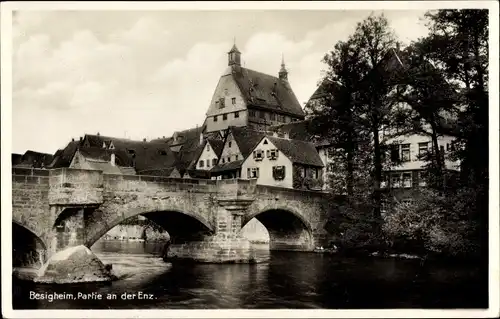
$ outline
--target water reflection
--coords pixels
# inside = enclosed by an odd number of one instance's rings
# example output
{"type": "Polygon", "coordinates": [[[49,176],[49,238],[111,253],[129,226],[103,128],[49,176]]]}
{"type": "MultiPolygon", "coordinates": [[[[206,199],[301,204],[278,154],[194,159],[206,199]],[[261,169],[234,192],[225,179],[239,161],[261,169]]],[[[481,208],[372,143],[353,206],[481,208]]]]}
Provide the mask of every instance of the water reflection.
{"type": "Polygon", "coordinates": [[[113,270],[121,279],[110,284],[66,285],[38,285],[15,282],[14,289],[15,308],[92,309],[154,308],[167,309],[252,308],[268,309],[275,308],[434,308],[455,308],[486,307],[487,287],[477,268],[469,266],[447,265],[426,265],[422,268],[418,261],[374,258],[350,259],[327,255],[292,252],[271,252],[256,246],[255,253],[262,264],[172,264],[163,262],[159,255],[161,251],[161,244],[137,242],[100,242],[92,248],[104,263],[113,263],[113,270]],[[88,293],[92,292],[121,294],[134,293],[152,294],[155,299],[114,300],[92,301],[87,300],[35,301],[29,299],[29,291],[44,292],[88,293]]]}

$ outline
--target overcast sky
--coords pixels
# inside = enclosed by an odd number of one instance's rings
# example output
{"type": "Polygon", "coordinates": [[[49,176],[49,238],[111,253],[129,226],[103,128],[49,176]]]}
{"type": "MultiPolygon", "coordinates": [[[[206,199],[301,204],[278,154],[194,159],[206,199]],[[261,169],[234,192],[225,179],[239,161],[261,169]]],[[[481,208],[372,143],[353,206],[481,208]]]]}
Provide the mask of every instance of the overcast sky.
{"type": "MultiPolygon", "coordinates": [[[[289,80],[300,103],[305,103],[314,91],[321,76],[323,55],[332,48],[337,41],[344,40],[354,31],[355,25],[369,15],[371,11],[235,11],[185,12],[159,11],[152,12],[110,11],[48,11],[42,12],[18,11],[13,20],[13,100],[12,108],[13,152],[23,153],[28,149],[51,153],[65,146],[70,140],[88,133],[140,139],[172,135],[173,131],[194,127],[203,123],[214,89],[227,64],[227,53],[235,40],[242,54],[242,63],[248,68],[277,76],[283,52],[289,73],[289,80]]],[[[384,11],[401,41],[408,42],[426,34],[427,29],[421,19],[425,11],[384,11]]]]}

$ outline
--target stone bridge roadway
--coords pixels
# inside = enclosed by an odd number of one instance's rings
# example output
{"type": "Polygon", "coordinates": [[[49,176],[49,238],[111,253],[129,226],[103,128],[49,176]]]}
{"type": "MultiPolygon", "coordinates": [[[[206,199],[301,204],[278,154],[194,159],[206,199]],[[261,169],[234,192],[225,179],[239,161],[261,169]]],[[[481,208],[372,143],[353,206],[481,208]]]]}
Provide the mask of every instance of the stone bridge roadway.
{"type": "Polygon", "coordinates": [[[254,180],[211,180],[179,179],[149,176],[129,175],[110,175],[97,171],[70,169],[43,170],[14,168],[12,177],[13,235],[31,233],[36,240],[36,245],[46,251],[47,257],[64,248],[83,244],[90,248],[96,241],[112,228],[130,217],[142,215],[163,227],[172,237],[171,253],[180,258],[192,258],[200,261],[219,262],[243,259],[248,252],[248,242],[240,236],[240,229],[253,218],[257,218],[268,230],[270,237],[270,250],[295,250],[308,251],[319,245],[325,245],[326,233],[324,226],[326,221],[325,196],[319,192],[303,191],[257,185],[254,180]]]}

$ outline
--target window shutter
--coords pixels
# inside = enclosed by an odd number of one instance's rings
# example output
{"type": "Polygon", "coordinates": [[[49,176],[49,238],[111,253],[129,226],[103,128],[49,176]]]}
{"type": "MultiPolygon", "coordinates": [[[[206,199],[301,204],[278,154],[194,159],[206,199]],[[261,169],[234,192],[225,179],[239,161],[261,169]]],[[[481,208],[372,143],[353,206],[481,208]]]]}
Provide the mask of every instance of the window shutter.
{"type": "Polygon", "coordinates": [[[269,159],[270,155],[270,150],[267,150],[266,153],[266,157],[268,157],[269,159]]]}
{"type": "Polygon", "coordinates": [[[279,154],[279,150],[277,149],[276,148],[275,153],[276,158],[278,158],[279,154]]]}
{"type": "Polygon", "coordinates": [[[249,168],[247,168],[247,178],[251,178],[251,169],[249,168]]]}
{"type": "Polygon", "coordinates": [[[256,176],[258,179],[259,175],[259,168],[256,168],[256,176]]]}

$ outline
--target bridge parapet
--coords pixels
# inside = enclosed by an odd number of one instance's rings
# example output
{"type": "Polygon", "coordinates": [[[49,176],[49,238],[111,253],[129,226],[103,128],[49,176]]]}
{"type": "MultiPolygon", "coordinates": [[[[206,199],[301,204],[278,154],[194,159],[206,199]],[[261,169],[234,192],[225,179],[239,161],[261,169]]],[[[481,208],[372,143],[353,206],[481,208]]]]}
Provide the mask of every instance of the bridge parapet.
{"type": "Polygon", "coordinates": [[[146,189],[150,186],[155,185],[155,189],[160,188],[165,192],[198,192],[207,193],[216,192],[216,181],[208,180],[173,178],[160,176],[138,175],[128,175],[108,174],[104,174],[103,184],[106,191],[124,191],[129,192],[134,190],[139,191],[146,189]]]}
{"type": "Polygon", "coordinates": [[[50,187],[48,199],[50,205],[77,205],[100,204],[103,202],[103,174],[101,171],[74,169],[60,168],[58,169],[53,169],[49,171],[49,181],[50,187]]]}
{"type": "Polygon", "coordinates": [[[225,200],[229,199],[234,200],[244,200],[242,201],[252,200],[255,198],[256,184],[256,180],[232,179],[225,180],[217,180],[217,197],[220,199],[225,200]]]}

